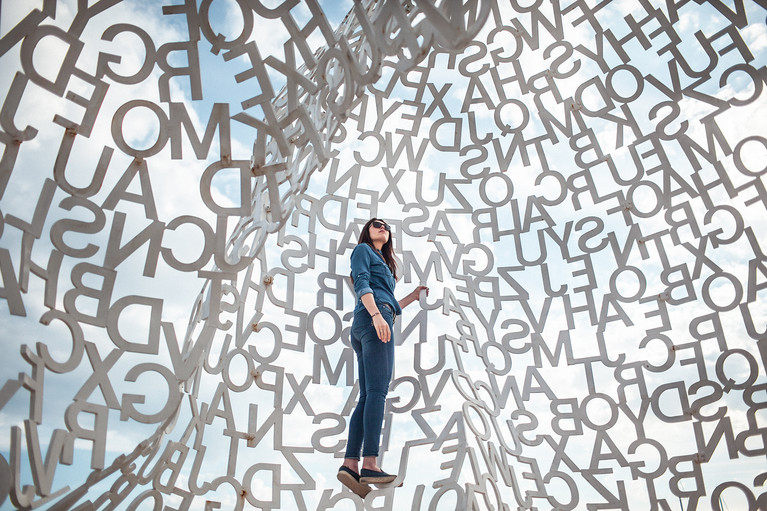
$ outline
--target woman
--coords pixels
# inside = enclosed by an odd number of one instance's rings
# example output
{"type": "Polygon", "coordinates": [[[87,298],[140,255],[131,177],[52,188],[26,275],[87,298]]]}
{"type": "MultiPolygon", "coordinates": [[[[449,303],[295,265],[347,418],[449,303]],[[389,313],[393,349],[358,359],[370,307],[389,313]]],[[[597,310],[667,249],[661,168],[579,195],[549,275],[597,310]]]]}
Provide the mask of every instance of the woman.
{"type": "Polygon", "coordinates": [[[374,217],[366,223],[351,256],[351,274],[357,299],[351,331],[351,344],[357,356],[360,392],[359,401],[350,419],[347,446],[344,462],[338,472],[337,479],[363,498],[370,490],[368,483],[383,484],[393,482],[397,475],[387,474],[378,467],[376,460],[378,455],[385,403],[394,363],[394,343],[392,337],[392,329],[396,316],[401,313],[402,308],[417,300],[422,289],[428,293],[428,287],[420,286],[398,302],[393,294],[397,278],[397,270],[389,224],[374,217]],[[362,452],[362,470],[357,470],[362,452]]]}

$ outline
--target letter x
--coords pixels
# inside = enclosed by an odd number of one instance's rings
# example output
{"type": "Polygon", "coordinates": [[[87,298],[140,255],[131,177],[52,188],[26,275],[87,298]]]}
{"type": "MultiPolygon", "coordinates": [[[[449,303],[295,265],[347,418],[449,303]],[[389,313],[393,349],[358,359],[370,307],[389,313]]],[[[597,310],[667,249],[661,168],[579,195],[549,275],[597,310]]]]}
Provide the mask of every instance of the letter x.
{"type": "Polygon", "coordinates": [[[120,409],[120,405],[107,374],[122,354],[122,350],[118,349],[112,350],[106,358],[102,361],[96,345],[91,342],[86,342],[85,347],[87,354],[93,369],[93,373],[83,385],[73,399],[86,401],[97,385],[100,387],[106,403],[109,408],[116,409],[120,409]]]}
{"type": "Polygon", "coordinates": [[[392,176],[387,167],[383,165],[382,169],[386,177],[389,184],[385,190],[382,193],[379,200],[384,202],[390,193],[394,193],[397,199],[400,204],[405,204],[406,202],[399,189],[396,185],[406,171],[405,169],[401,169],[397,172],[396,176],[392,176]]]}
{"type": "Polygon", "coordinates": [[[298,384],[293,374],[287,373],[286,375],[291,387],[293,391],[293,396],[286,406],[284,412],[285,414],[289,414],[295,408],[296,404],[300,404],[309,417],[316,415],[307,400],[304,392],[312,378],[311,376],[305,376],[301,383],[298,384]]]}
{"type": "Polygon", "coordinates": [[[557,443],[553,437],[549,435],[543,435],[543,437],[546,441],[554,450],[554,457],[551,464],[550,472],[557,470],[562,461],[572,470],[575,472],[581,471],[578,466],[565,452],[566,445],[569,439],[569,435],[565,435],[561,437],[561,442],[557,443]]]}
{"type": "Polygon", "coordinates": [[[427,85],[434,99],[424,113],[424,117],[428,117],[435,110],[435,106],[438,106],[444,117],[453,117],[445,105],[443,99],[446,93],[452,85],[449,83],[445,84],[439,91],[434,84],[428,83],[427,85]]]}
{"type": "Polygon", "coordinates": [[[695,256],[695,264],[693,274],[693,279],[696,279],[700,277],[701,271],[704,263],[716,272],[721,272],[722,270],[720,267],[705,255],[706,246],[708,241],[708,236],[700,237],[700,241],[697,251],[691,243],[687,242],[683,243],[684,247],[695,256]]]}

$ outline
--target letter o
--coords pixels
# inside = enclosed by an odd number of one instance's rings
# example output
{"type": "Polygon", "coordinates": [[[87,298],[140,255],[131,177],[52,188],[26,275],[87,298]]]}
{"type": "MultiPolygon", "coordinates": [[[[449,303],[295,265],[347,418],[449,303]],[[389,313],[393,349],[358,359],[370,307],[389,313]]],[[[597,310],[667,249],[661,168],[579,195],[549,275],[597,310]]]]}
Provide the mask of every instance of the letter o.
{"type": "Polygon", "coordinates": [[[641,218],[648,218],[657,214],[663,208],[663,201],[662,199],[663,193],[658,185],[650,181],[640,181],[631,185],[627,192],[627,199],[632,205],[631,214],[641,218]],[[648,211],[642,211],[637,208],[637,204],[634,198],[634,194],[640,186],[644,186],[650,189],[654,195],[655,199],[655,205],[648,211]]]}
{"type": "MultiPolygon", "coordinates": [[[[747,168],[743,161],[741,154],[742,154],[743,146],[748,142],[756,141],[762,144],[764,150],[763,153],[767,153],[767,139],[758,135],[750,136],[738,142],[733,151],[733,161],[737,169],[742,173],[749,176],[756,177],[763,175],[767,172],[767,165],[761,169],[753,171],[747,168]]],[[[765,157],[755,159],[763,162],[767,160],[765,157]]]]}
{"type": "Polygon", "coordinates": [[[712,510],[717,511],[723,511],[719,503],[722,493],[728,488],[734,487],[740,490],[745,498],[748,505],[747,511],[757,511],[757,501],[750,489],[742,483],[735,481],[729,481],[719,484],[713,491],[711,497],[711,502],[712,510]]]}
{"type": "Polygon", "coordinates": [[[703,300],[709,308],[718,312],[725,312],[733,309],[742,301],[743,291],[742,285],[738,279],[732,274],[725,272],[721,272],[710,276],[705,280],[702,289],[703,300]],[[719,278],[723,278],[728,281],[729,281],[733,288],[734,296],[730,303],[721,305],[714,302],[711,293],[711,288],[713,281],[719,278]]]}
{"type": "Polygon", "coordinates": [[[307,332],[312,340],[321,345],[330,345],[339,337],[342,330],[342,322],[336,311],[328,307],[317,307],[310,312],[307,318],[307,332]],[[319,338],[315,329],[315,320],[318,314],[323,312],[331,317],[333,324],[333,330],[331,335],[326,338],[319,338]]]}
{"type": "Polygon", "coordinates": [[[478,405],[467,401],[463,403],[462,409],[464,420],[469,428],[476,436],[482,440],[490,440],[491,432],[490,426],[478,405]],[[469,414],[470,409],[474,410],[481,420],[484,432],[480,432],[475,425],[469,414]]]}
{"type": "MultiPolygon", "coordinates": [[[[497,208],[509,202],[514,193],[514,187],[510,178],[504,173],[492,173],[485,176],[480,183],[479,190],[480,196],[484,203],[497,208]],[[499,178],[504,183],[505,189],[505,194],[503,194],[503,198],[499,200],[492,200],[488,195],[488,181],[493,178],[499,178]]],[[[490,189],[497,189],[498,187],[494,186],[490,189]]]]}
{"type": "Polygon", "coordinates": [[[235,392],[242,392],[248,389],[252,384],[254,380],[252,376],[255,372],[255,369],[252,358],[249,352],[241,348],[235,348],[227,353],[224,363],[222,374],[223,379],[229,389],[235,392]],[[231,376],[230,367],[235,356],[241,355],[245,360],[247,368],[245,380],[242,384],[237,385],[232,381],[231,376]]]}
{"type": "Polygon", "coordinates": [[[111,125],[111,129],[113,138],[117,147],[126,154],[138,158],[146,158],[154,155],[160,152],[166,144],[169,137],[168,118],[163,110],[156,104],[146,100],[131,100],[119,107],[115,113],[111,125]],[[143,149],[137,149],[129,146],[123,135],[123,121],[128,112],[139,107],[149,109],[156,117],[159,123],[157,139],[149,148],[143,149]]]}
{"type": "Polygon", "coordinates": [[[617,101],[624,103],[629,103],[637,99],[642,94],[644,86],[644,79],[639,70],[632,66],[627,64],[622,64],[610,70],[606,78],[606,85],[611,97],[617,101]],[[616,74],[621,71],[627,71],[633,78],[635,82],[635,89],[633,93],[627,96],[620,95],[616,90],[613,84],[613,80],[616,74]]]}
{"type": "Polygon", "coordinates": [[[593,430],[605,430],[610,428],[615,425],[618,419],[618,410],[616,404],[609,395],[602,393],[588,394],[583,400],[579,408],[582,422],[588,427],[593,430]],[[593,399],[600,399],[604,401],[608,404],[611,413],[609,419],[603,424],[596,424],[589,418],[586,407],[593,399]]]}
{"type": "Polygon", "coordinates": [[[633,302],[643,296],[646,290],[646,279],[643,273],[637,268],[633,266],[625,266],[615,270],[610,277],[609,283],[609,287],[612,294],[617,296],[620,302],[633,302]],[[629,271],[635,275],[638,283],[638,288],[637,292],[629,296],[625,296],[620,293],[617,288],[617,278],[625,271],[629,271]]]}

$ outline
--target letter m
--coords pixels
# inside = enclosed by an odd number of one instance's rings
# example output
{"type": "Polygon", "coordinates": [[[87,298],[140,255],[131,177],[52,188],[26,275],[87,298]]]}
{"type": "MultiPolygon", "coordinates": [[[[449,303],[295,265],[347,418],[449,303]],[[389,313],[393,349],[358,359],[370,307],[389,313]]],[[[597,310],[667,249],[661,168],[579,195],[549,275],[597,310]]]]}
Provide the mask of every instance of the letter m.
{"type": "Polygon", "coordinates": [[[431,252],[422,269],[412,251],[403,251],[403,273],[406,278],[406,282],[412,282],[412,271],[415,271],[418,282],[426,282],[431,271],[433,269],[435,276],[438,281],[442,281],[443,277],[442,272],[442,266],[438,252],[431,252]]]}
{"type": "Polygon", "coordinates": [[[543,353],[552,367],[558,367],[563,350],[566,356],[566,361],[573,359],[571,340],[568,330],[562,330],[559,334],[553,354],[547,344],[541,335],[536,333],[531,334],[531,343],[535,367],[542,368],[542,359],[541,354],[543,353]]]}
{"type": "Polygon", "coordinates": [[[169,112],[169,127],[171,142],[171,159],[182,159],[182,141],[181,137],[182,125],[188,137],[197,159],[202,160],[206,159],[209,153],[216,127],[218,127],[219,133],[220,157],[223,162],[231,161],[232,153],[231,144],[229,108],[228,103],[214,103],[202,140],[200,140],[184,104],[180,103],[170,103],[169,112]]]}
{"type": "Polygon", "coordinates": [[[713,165],[719,161],[719,157],[716,150],[717,142],[723,153],[723,156],[731,155],[732,151],[720,128],[712,118],[704,123],[707,147],[705,149],[686,134],[681,135],[678,139],[680,144],[692,166],[697,171],[703,169],[697,156],[699,155],[713,165]]]}
{"type": "Polygon", "coordinates": [[[344,369],[346,370],[346,385],[350,386],[354,385],[354,351],[348,348],[344,349],[334,369],[331,366],[331,362],[326,351],[324,346],[316,344],[314,352],[313,377],[312,382],[317,384],[321,382],[321,376],[323,367],[331,385],[337,384],[344,369]]]}

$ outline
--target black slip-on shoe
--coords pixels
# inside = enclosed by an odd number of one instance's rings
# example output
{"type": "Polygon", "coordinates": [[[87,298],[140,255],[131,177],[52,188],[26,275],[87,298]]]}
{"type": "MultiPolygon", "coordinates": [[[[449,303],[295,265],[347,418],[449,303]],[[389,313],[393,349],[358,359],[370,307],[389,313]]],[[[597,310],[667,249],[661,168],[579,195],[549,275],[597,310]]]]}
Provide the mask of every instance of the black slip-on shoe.
{"type": "Polygon", "coordinates": [[[360,482],[360,476],[346,466],[341,466],[338,471],[337,475],[337,479],[354,493],[364,499],[365,497],[371,490],[369,486],[360,482]]]}
{"type": "Polygon", "coordinates": [[[365,469],[363,468],[360,473],[360,482],[370,484],[387,484],[392,482],[396,479],[396,475],[386,473],[383,471],[365,469]]]}

